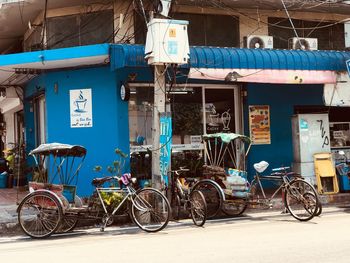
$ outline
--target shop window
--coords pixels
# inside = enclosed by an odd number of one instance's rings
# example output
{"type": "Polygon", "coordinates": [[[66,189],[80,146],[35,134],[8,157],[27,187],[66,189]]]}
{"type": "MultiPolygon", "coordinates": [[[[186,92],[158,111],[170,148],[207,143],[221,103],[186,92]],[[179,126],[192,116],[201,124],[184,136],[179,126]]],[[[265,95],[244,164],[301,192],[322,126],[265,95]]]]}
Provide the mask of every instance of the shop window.
{"type": "Polygon", "coordinates": [[[347,149],[350,145],[350,122],[336,122],[334,123],[330,122],[330,141],[331,147],[347,147],[347,149]]]}
{"type": "MultiPolygon", "coordinates": [[[[172,138],[172,166],[174,170],[180,167],[187,167],[191,171],[185,176],[200,176],[204,159],[202,149],[201,137],[204,133],[227,132],[237,132],[236,122],[238,117],[239,111],[235,101],[238,92],[238,88],[228,87],[221,88],[217,86],[203,87],[205,86],[177,86],[176,88],[172,88],[166,93],[171,106],[173,135],[172,138]]],[[[151,167],[148,165],[151,161],[152,153],[147,148],[152,145],[152,131],[154,91],[154,87],[150,85],[144,86],[136,86],[131,86],[131,91],[129,103],[129,122],[130,146],[132,154],[131,169],[140,179],[150,179],[151,175],[151,167]]]]}
{"type": "Polygon", "coordinates": [[[203,134],[203,127],[202,100],[202,87],[193,87],[195,88],[190,88],[175,90],[171,91],[170,95],[170,99],[172,108],[173,130],[173,144],[191,144],[195,137],[203,134]]]}
{"type": "Polygon", "coordinates": [[[205,89],[205,104],[206,126],[206,133],[208,134],[220,132],[236,132],[235,123],[235,115],[234,94],[233,89],[205,89]]]}
{"type": "Polygon", "coordinates": [[[49,49],[56,48],[70,47],[74,46],[96,44],[100,43],[113,42],[114,36],[114,23],[113,10],[105,10],[103,11],[90,13],[56,17],[48,18],[47,35],[47,44],[49,49]]]}
{"type": "MultiPolygon", "coordinates": [[[[325,26],[331,24],[331,22],[325,22],[309,21],[299,20],[293,19],[293,23],[297,31],[299,37],[312,38],[318,38],[318,50],[344,50],[345,46],[344,33],[344,26],[342,23],[336,24],[332,26],[324,27],[325,26]],[[304,28],[306,29],[299,29],[304,28]]],[[[269,25],[268,30],[269,35],[274,37],[274,48],[283,49],[289,49],[288,40],[291,38],[295,37],[295,34],[289,20],[285,18],[277,18],[269,17],[268,20],[269,25]],[[277,27],[278,26],[286,27],[285,28],[277,27]]]]}
{"type": "MultiPolygon", "coordinates": [[[[196,88],[173,89],[168,95],[171,103],[173,138],[173,144],[186,144],[191,143],[191,136],[203,135],[202,108],[202,90],[200,86],[196,88]]],[[[152,131],[151,133],[152,123],[154,94],[153,87],[132,87],[129,103],[129,120],[130,142],[133,145],[148,145],[152,144],[152,131]]]]}
{"type": "MultiPolygon", "coordinates": [[[[225,15],[212,15],[200,14],[178,13],[174,13],[172,18],[180,20],[185,20],[189,21],[188,31],[189,37],[189,44],[192,46],[208,46],[231,47],[239,47],[239,21],[237,17],[225,15]]],[[[147,30],[143,16],[139,14],[135,14],[135,43],[140,44],[145,44],[147,30]]]]}
{"type": "MultiPolygon", "coordinates": [[[[201,142],[200,136],[205,133],[209,134],[219,132],[237,132],[236,121],[238,116],[236,116],[235,93],[235,88],[214,88],[192,87],[179,87],[169,90],[167,96],[171,106],[173,138],[172,139],[173,144],[191,144],[201,142]],[[204,93],[204,100],[203,99],[203,91],[204,93]]],[[[129,125],[130,143],[133,145],[152,145],[152,135],[151,131],[153,118],[153,109],[154,93],[153,86],[136,86],[131,88],[131,93],[129,103],[129,125]]]]}

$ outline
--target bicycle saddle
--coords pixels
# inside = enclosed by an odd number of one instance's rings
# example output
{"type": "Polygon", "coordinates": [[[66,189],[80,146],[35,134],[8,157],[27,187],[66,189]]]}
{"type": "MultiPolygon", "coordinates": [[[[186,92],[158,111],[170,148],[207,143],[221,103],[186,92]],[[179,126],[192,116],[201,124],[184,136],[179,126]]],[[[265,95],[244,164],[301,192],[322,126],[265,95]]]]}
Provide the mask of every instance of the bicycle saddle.
{"type": "Polygon", "coordinates": [[[98,178],[94,178],[91,183],[95,186],[99,186],[108,181],[112,180],[114,178],[111,176],[107,176],[109,177],[98,178]]]}
{"type": "Polygon", "coordinates": [[[269,163],[265,161],[260,161],[262,162],[257,163],[256,162],[253,166],[255,170],[259,173],[261,173],[265,171],[269,165],[269,163]]]}

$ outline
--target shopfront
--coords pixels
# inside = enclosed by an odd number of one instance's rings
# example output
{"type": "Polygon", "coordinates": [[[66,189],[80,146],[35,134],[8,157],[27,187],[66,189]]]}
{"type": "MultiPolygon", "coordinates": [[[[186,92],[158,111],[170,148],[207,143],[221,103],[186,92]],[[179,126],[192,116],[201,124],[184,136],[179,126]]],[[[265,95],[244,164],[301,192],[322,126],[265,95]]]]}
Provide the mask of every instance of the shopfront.
{"type": "MultiPolygon", "coordinates": [[[[253,162],[264,160],[271,162],[271,166],[288,165],[293,161],[293,148],[291,124],[291,116],[308,108],[323,106],[323,83],[336,83],[336,72],[345,70],[344,61],[350,58],[349,52],[257,50],[226,48],[191,47],[191,64],[180,67],[179,77],[174,85],[168,84],[166,90],[168,110],[172,113],[173,128],[172,167],[187,166],[196,175],[204,160],[200,135],[218,132],[234,132],[252,136],[249,110],[263,109],[265,132],[261,142],[253,144],[248,157],[248,170],[251,175],[253,162]]],[[[90,183],[91,179],[102,175],[94,174],[93,169],[95,165],[108,166],[113,160],[113,154],[115,147],[131,153],[131,165],[126,163],[126,170],[135,168],[137,177],[150,178],[150,154],[147,150],[151,144],[151,129],[152,125],[154,80],[152,69],[144,62],[144,47],[137,45],[97,45],[9,55],[0,60],[1,69],[11,70],[15,67],[50,69],[25,83],[24,111],[26,147],[28,151],[44,140],[48,142],[59,142],[84,145],[89,152],[81,171],[84,176],[79,182],[79,195],[90,195],[92,188],[90,183]],[[91,108],[87,110],[91,123],[84,119],[85,126],[76,126],[71,116],[79,96],[80,90],[91,103],[91,108]],[[120,87],[127,82],[130,87],[130,101],[123,101],[120,96],[120,87]],[[43,53],[45,60],[45,64],[40,60],[43,53]],[[62,68],[75,65],[75,68],[62,68]]],[[[349,119],[333,119],[331,109],[330,118],[332,134],[331,143],[336,147],[348,146],[347,136],[349,119]]]]}
{"type": "MultiPolygon", "coordinates": [[[[173,167],[185,166],[194,168],[196,166],[195,161],[202,156],[202,152],[203,148],[201,136],[205,134],[224,132],[241,133],[243,125],[242,120],[242,110],[241,89],[240,85],[188,84],[180,84],[167,90],[168,110],[171,110],[172,120],[172,147],[173,167]]],[[[145,156],[150,156],[146,149],[151,149],[152,145],[152,134],[151,129],[152,125],[154,105],[153,103],[154,93],[154,87],[149,84],[130,84],[129,115],[129,132],[130,150],[138,160],[138,162],[145,162],[145,156]]],[[[136,168],[134,172],[145,178],[150,178],[150,169],[146,175],[145,170],[135,163],[136,168]]],[[[197,171],[193,171],[194,175],[197,171]]]]}

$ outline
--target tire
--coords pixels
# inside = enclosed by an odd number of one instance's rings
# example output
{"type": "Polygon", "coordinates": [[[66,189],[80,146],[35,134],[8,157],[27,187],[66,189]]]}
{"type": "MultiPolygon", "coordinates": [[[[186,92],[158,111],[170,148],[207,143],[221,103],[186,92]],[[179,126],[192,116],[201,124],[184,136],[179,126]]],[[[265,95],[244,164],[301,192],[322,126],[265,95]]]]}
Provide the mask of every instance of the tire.
{"type": "Polygon", "coordinates": [[[179,195],[175,193],[173,199],[172,207],[171,207],[173,219],[175,220],[179,220],[180,219],[181,211],[181,199],[179,195]]]}
{"type": "MultiPolygon", "coordinates": [[[[316,198],[318,198],[318,204],[316,208],[316,210],[314,214],[314,216],[320,216],[322,212],[322,205],[320,201],[319,197],[317,194],[316,198]]],[[[315,198],[314,196],[313,198],[315,198]]]]}
{"type": "Polygon", "coordinates": [[[318,200],[318,204],[315,215],[313,216],[319,216],[322,214],[323,208],[322,210],[322,205],[320,201],[321,200],[318,200]]]}
{"type": "Polygon", "coordinates": [[[224,213],[229,216],[238,216],[242,214],[246,209],[247,208],[247,204],[246,200],[242,199],[236,199],[232,200],[225,200],[223,203],[222,209],[223,213],[224,213]]]}
{"type": "Polygon", "coordinates": [[[171,211],[169,203],[166,197],[159,191],[155,189],[151,188],[144,188],[137,193],[133,198],[132,203],[131,214],[132,218],[137,225],[143,230],[147,232],[156,232],[161,230],[166,227],[169,221],[171,211]]]}
{"type": "Polygon", "coordinates": [[[24,198],[19,205],[18,210],[18,219],[20,226],[25,233],[29,236],[33,238],[45,238],[51,235],[59,228],[63,214],[63,210],[61,205],[57,198],[52,194],[48,192],[33,192],[24,198]]]}
{"type": "Polygon", "coordinates": [[[78,222],[78,219],[76,218],[71,217],[67,216],[63,216],[63,218],[59,227],[56,231],[56,233],[67,233],[73,231],[73,230],[76,226],[78,222]]]}
{"type": "Polygon", "coordinates": [[[196,226],[202,226],[205,224],[207,216],[207,205],[203,193],[197,190],[193,191],[192,191],[189,197],[190,209],[191,218],[196,226]]]}
{"type": "MultiPolygon", "coordinates": [[[[78,222],[78,218],[74,215],[70,216],[69,214],[64,216],[63,217],[61,223],[61,224],[56,232],[57,233],[65,233],[73,231],[76,226],[78,222]]],[[[83,205],[82,199],[79,196],[75,195],[74,200],[74,207],[82,207],[83,205]]]]}
{"type": "Polygon", "coordinates": [[[207,218],[212,218],[216,216],[219,212],[221,209],[223,201],[223,199],[220,193],[220,189],[218,189],[217,185],[216,185],[209,181],[200,181],[193,187],[193,191],[198,190],[202,192],[205,198],[207,206],[207,218]]]}
{"type": "Polygon", "coordinates": [[[285,206],[293,217],[301,221],[307,221],[313,218],[316,214],[319,201],[317,197],[317,194],[315,190],[312,185],[305,181],[300,179],[296,179],[291,182],[286,190],[284,198],[285,206]]]}

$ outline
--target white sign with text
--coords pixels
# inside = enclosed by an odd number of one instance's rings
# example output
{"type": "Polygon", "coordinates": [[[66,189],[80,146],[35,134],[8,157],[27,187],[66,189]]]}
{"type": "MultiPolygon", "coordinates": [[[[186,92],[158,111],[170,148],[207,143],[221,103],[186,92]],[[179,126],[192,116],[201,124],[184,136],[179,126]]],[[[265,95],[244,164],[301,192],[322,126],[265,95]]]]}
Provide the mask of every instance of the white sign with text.
{"type": "Polygon", "coordinates": [[[79,128],[92,127],[93,123],[92,122],[92,100],[91,89],[78,89],[74,90],[70,90],[70,116],[71,128],[79,128]]]}

